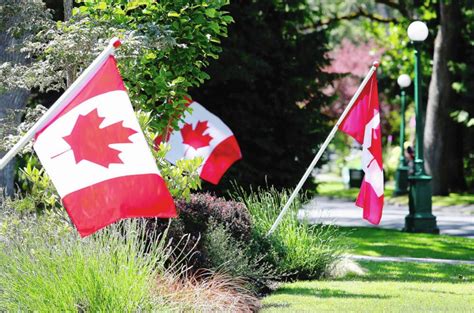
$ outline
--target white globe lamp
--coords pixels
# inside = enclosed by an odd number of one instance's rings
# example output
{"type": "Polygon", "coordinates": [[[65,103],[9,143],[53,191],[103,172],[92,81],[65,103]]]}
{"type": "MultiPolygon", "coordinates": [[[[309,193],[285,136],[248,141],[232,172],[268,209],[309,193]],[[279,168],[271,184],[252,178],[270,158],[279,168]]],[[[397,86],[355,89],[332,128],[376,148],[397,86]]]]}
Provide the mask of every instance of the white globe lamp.
{"type": "Polygon", "coordinates": [[[408,36],[409,37],[411,41],[419,42],[424,41],[428,36],[428,32],[429,34],[428,28],[425,23],[424,23],[420,21],[413,21],[409,26],[407,30],[408,36]]]}
{"type": "Polygon", "coordinates": [[[398,77],[397,82],[401,89],[402,88],[407,88],[411,83],[411,79],[408,74],[403,74],[398,77]]]}

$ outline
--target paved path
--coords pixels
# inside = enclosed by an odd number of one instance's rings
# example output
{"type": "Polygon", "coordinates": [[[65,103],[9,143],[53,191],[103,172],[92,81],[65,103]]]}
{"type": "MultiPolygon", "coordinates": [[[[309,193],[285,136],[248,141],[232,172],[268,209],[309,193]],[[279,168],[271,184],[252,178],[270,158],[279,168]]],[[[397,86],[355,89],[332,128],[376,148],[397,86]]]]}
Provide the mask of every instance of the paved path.
{"type": "MultiPolygon", "coordinates": [[[[362,219],[362,210],[354,205],[354,201],[350,201],[338,199],[331,199],[324,197],[317,197],[301,209],[298,215],[307,217],[311,223],[332,223],[343,226],[358,226],[373,227],[375,226],[362,219]]],[[[437,218],[437,223],[440,230],[441,234],[446,234],[474,238],[474,206],[469,206],[461,209],[458,207],[451,207],[433,208],[433,212],[437,218]]],[[[405,217],[408,213],[408,206],[404,206],[389,204],[385,204],[383,215],[381,222],[377,227],[400,230],[404,227],[405,217]]]]}
{"type": "Polygon", "coordinates": [[[462,260],[439,259],[427,258],[400,257],[375,257],[371,256],[353,255],[348,255],[348,258],[358,261],[363,261],[386,262],[406,262],[425,263],[448,264],[461,264],[474,265],[474,261],[462,260]]]}

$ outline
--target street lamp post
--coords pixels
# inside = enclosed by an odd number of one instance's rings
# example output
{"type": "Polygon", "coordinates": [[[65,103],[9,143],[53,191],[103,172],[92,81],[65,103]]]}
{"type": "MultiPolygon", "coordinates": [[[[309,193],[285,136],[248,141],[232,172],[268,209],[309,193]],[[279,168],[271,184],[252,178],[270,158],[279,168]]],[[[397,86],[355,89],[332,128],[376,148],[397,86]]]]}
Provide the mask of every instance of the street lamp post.
{"type": "Polygon", "coordinates": [[[414,94],[416,121],[416,141],[415,150],[414,173],[408,177],[409,183],[409,213],[405,219],[405,231],[409,232],[440,233],[436,222],[436,218],[432,213],[432,201],[431,176],[426,174],[424,166],[423,143],[423,136],[424,128],[421,91],[421,69],[419,47],[420,43],[426,39],[428,35],[428,28],[423,22],[415,21],[410,24],[407,31],[409,38],[414,43],[415,65],[414,94]]]}
{"type": "Polygon", "coordinates": [[[405,89],[412,83],[410,78],[407,74],[403,74],[398,77],[397,82],[400,87],[401,91],[401,115],[400,134],[399,138],[400,144],[400,149],[401,153],[397,170],[395,174],[395,186],[394,195],[403,195],[408,193],[408,169],[407,162],[405,158],[404,150],[405,134],[405,113],[406,105],[405,96],[406,94],[405,89]]]}

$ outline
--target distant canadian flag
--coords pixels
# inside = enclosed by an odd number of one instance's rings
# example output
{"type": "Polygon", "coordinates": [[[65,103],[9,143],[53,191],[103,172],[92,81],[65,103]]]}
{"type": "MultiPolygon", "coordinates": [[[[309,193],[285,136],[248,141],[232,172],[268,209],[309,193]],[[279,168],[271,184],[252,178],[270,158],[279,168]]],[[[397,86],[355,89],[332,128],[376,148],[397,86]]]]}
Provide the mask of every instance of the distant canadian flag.
{"type": "Polygon", "coordinates": [[[82,237],[86,236],[120,219],[135,217],[156,217],[167,218],[176,216],[174,202],[159,172],[150,150],[136,118],[124,85],[113,56],[109,56],[103,64],[79,92],[49,124],[37,133],[34,148],[42,164],[51,178],[71,219],[82,237]]]}
{"type": "Polygon", "coordinates": [[[360,192],[356,201],[356,205],[363,208],[363,218],[374,224],[379,224],[382,216],[382,211],[384,203],[384,182],[382,156],[382,148],[380,118],[380,113],[376,73],[374,72],[345,118],[339,127],[344,132],[351,136],[362,145],[362,168],[365,173],[360,192]]]}
{"type": "Polygon", "coordinates": [[[218,184],[223,175],[233,163],[242,158],[241,151],[236,139],[231,130],[216,116],[210,112],[197,102],[189,100],[189,106],[192,110],[191,113],[187,112],[179,125],[179,130],[172,132],[168,140],[172,149],[166,155],[167,160],[174,164],[180,159],[191,159],[197,157],[203,157],[203,163],[199,169],[200,178],[214,184],[218,184]]]}

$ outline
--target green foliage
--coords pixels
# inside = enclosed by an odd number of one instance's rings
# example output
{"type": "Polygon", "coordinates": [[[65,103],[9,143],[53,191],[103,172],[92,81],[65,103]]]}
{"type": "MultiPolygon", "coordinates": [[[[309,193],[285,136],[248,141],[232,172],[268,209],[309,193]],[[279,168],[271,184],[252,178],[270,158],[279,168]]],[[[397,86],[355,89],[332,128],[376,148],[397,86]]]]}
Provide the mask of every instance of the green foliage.
{"type": "MultiPolygon", "coordinates": [[[[30,37],[9,48],[28,54],[29,62],[25,64],[16,64],[4,63],[0,68],[1,85],[5,88],[37,88],[41,91],[60,90],[70,85],[83,69],[87,67],[113,36],[119,36],[123,41],[123,46],[116,52],[120,69],[135,108],[149,113],[146,117],[147,133],[154,136],[161,135],[163,139],[171,129],[176,128],[183,113],[187,110],[185,97],[188,87],[200,85],[209,76],[203,71],[210,59],[215,59],[220,51],[220,38],[227,35],[227,26],[233,19],[221,8],[228,2],[224,1],[154,1],[150,0],[130,1],[114,1],[78,0],[79,6],[75,8],[73,18],[65,22],[54,22],[49,13],[38,16],[35,20],[39,20],[35,28],[28,27],[27,23],[21,23],[6,30],[17,33],[21,31],[31,33],[30,37]]],[[[176,166],[172,166],[163,158],[170,147],[164,145],[154,153],[163,175],[173,196],[178,197],[189,197],[190,191],[201,187],[196,171],[202,161],[198,159],[189,161],[180,161],[176,166]]],[[[17,11],[25,14],[33,9],[38,10],[42,5],[25,4],[25,7],[17,7],[17,11]]],[[[22,2],[7,7],[12,10],[22,2]]],[[[0,14],[6,14],[5,9],[0,14]]]]}
{"type": "Polygon", "coordinates": [[[297,197],[293,203],[277,229],[269,238],[265,236],[289,197],[289,192],[285,191],[280,192],[272,188],[268,190],[259,189],[255,192],[248,193],[242,189],[236,191],[233,196],[237,200],[245,203],[252,217],[253,231],[253,237],[256,242],[261,243],[261,247],[267,254],[266,260],[273,264],[280,273],[287,275],[291,278],[307,279],[314,278],[319,278],[330,265],[339,258],[346,248],[341,239],[341,233],[337,227],[329,225],[309,225],[306,220],[298,221],[298,211],[302,202],[302,197],[297,197]]]}
{"type": "MultiPolygon", "coordinates": [[[[44,168],[38,168],[38,160],[33,156],[29,156],[26,167],[20,170],[20,182],[23,182],[23,190],[28,192],[29,196],[24,198],[25,203],[29,203],[30,205],[27,211],[40,213],[45,210],[49,210],[61,207],[60,199],[55,189],[49,176],[45,172],[44,168]]],[[[20,211],[23,211],[27,208],[25,207],[20,211]]]]}
{"type": "Polygon", "coordinates": [[[188,160],[181,159],[174,165],[167,161],[165,157],[171,148],[169,144],[165,143],[160,143],[157,147],[154,140],[157,136],[157,134],[150,125],[152,120],[151,116],[152,112],[145,112],[140,110],[136,113],[139,123],[155,159],[161,175],[164,179],[173,198],[178,199],[184,198],[189,200],[190,195],[192,190],[196,190],[201,188],[201,181],[197,171],[202,162],[202,158],[196,158],[188,160]]]}
{"type": "Polygon", "coordinates": [[[227,25],[234,20],[222,8],[229,1],[161,1],[147,0],[129,1],[121,0],[117,1],[77,0],[82,5],[74,10],[77,16],[90,16],[95,20],[137,33],[151,41],[161,38],[165,39],[166,45],[141,49],[140,54],[130,59],[125,58],[119,65],[135,107],[154,113],[154,118],[151,125],[161,134],[166,133],[170,127],[176,129],[180,117],[186,110],[186,101],[184,97],[188,88],[198,86],[210,77],[203,69],[209,64],[209,59],[216,59],[221,50],[219,46],[221,37],[227,36],[227,25]]]}
{"type": "Polygon", "coordinates": [[[32,217],[22,219],[16,224],[9,223],[9,227],[3,227],[2,237],[6,239],[1,243],[0,256],[0,309],[7,311],[36,311],[40,312],[61,311],[79,311],[86,312],[109,311],[150,311],[155,301],[164,303],[163,299],[155,299],[152,293],[155,276],[164,272],[164,263],[170,253],[163,238],[151,237],[147,246],[141,239],[144,234],[144,225],[136,220],[116,224],[97,234],[86,239],[79,239],[75,232],[65,229],[62,222],[47,216],[36,218],[32,217]]]}
{"type": "Polygon", "coordinates": [[[242,186],[271,184],[280,187],[287,187],[295,185],[313,157],[315,149],[328,132],[327,121],[320,111],[321,107],[328,103],[328,99],[319,91],[331,80],[331,75],[325,73],[321,70],[328,62],[326,57],[327,41],[324,30],[319,28],[308,31],[300,31],[312,26],[322,13],[311,9],[305,0],[289,1],[262,0],[262,1],[231,2],[227,9],[234,18],[236,23],[229,26],[229,37],[222,40],[223,51],[219,59],[212,62],[209,68],[210,79],[198,89],[194,88],[191,93],[195,99],[222,119],[233,131],[243,152],[243,159],[231,167],[219,186],[230,186],[230,181],[236,179],[242,186]]]}

